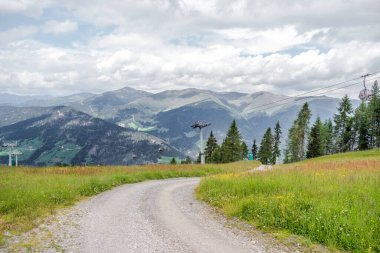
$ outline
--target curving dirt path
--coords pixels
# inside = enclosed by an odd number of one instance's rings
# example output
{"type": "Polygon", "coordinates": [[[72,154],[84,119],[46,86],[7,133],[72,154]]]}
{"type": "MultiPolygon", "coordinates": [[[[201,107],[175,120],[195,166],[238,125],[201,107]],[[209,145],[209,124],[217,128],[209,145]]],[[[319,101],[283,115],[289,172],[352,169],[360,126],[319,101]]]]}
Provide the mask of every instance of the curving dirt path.
{"type": "Polygon", "coordinates": [[[196,200],[194,196],[194,190],[199,181],[199,178],[180,178],[145,182],[121,186],[101,194],[79,204],[65,213],[61,214],[48,224],[33,231],[18,240],[24,242],[34,234],[34,241],[43,240],[39,245],[29,245],[29,250],[44,252],[163,252],[281,252],[292,251],[257,232],[253,233],[236,228],[236,224],[231,226],[228,220],[217,214],[204,204],[196,200]],[[51,237],[42,237],[47,233],[51,237]]]}

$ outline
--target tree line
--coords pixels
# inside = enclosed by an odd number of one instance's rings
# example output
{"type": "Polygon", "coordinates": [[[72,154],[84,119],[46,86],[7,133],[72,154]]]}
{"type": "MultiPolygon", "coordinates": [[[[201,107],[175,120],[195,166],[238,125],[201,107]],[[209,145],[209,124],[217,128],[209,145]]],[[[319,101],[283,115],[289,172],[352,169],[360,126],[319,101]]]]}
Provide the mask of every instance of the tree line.
{"type": "Polygon", "coordinates": [[[221,145],[219,145],[212,131],[211,132],[206,144],[205,151],[205,157],[206,163],[225,163],[237,161],[242,160],[248,155],[248,147],[242,139],[242,137],[239,131],[235,120],[233,120],[227,132],[226,137],[222,142],[221,145]]]}
{"type": "MultiPolygon", "coordinates": [[[[242,160],[247,158],[249,152],[247,144],[243,141],[235,120],[233,120],[227,132],[226,137],[222,142],[220,146],[211,130],[211,132],[206,144],[205,155],[206,163],[227,163],[242,160]]],[[[258,159],[265,164],[275,164],[281,153],[280,149],[281,137],[281,127],[278,121],[275,127],[273,136],[271,128],[268,128],[263,137],[259,148],[254,139],[251,152],[254,159],[258,159]]]]}
{"type": "MultiPolygon", "coordinates": [[[[362,102],[358,108],[354,109],[351,101],[346,94],[338,105],[337,112],[332,118],[323,122],[318,115],[314,123],[310,127],[310,121],[312,113],[307,102],[304,103],[302,107],[288,132],[287,139],[283,153],[283,162],[287,163],[299,161],[310,158],[337,153],[358,150],[364,150],[380,147],[380,91],[376,80],[371,88],[372,98],[369,102],[362,102]]],[[[212,131],[207,141],[205,151],[206,163],[224,163],[238,161],[246,158],[249,152],[248,147],[241,137],[235,120],[233,120],[224,140],[219,145],[212,131]]],[[[280,122],[277,122],[273,130],[269,126],[266,130],[258,147],[254,139],[251,151],[253,158],[259,160],[264,164],[276,164],[281,156],[281,151],[280,149],[282,134],[280,122]]]]}
{"type": "Polygon", "coordinates": [[[372,99],[368,102],[362,102],[355,110],[351,101],[347,95],[343,97],[338,106],[336,115],[334,114],[333,119],[329,119],[323,122],[318,116],[313,124],[310,128],[309,123],[311,116],[311,112],[307,103],[304,104],[292,126],[289,130],[284,156],[284,163],[294,162],[310,158],[337,153],[359,150],[366,150],[380,147],[380,94],[377,81],[375,81],[371,89],[372,95],[372,99]]]}

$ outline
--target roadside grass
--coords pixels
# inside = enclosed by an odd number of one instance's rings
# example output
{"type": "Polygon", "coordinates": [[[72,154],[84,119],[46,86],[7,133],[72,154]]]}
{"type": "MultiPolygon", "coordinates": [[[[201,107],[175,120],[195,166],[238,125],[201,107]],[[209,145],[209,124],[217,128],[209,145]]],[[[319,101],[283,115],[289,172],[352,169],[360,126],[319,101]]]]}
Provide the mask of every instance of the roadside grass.
{"type": "Polygon", "coordinates": [[[13,233],[22,232],[30,229],[38,225],[44,218],[60,208],[69,206],[86,197],[95,195],[102,192],[123,184],[140,182],[146,180],[171,178],[180,177],[200,177],[222,173],[235,172],[240,172],[256,167],[259,163],[250,161],[245,161],[230,164],[188,165],[157,165],[135,166],[110,166],[76,167],[43,167],[39,168],[25,167],[0,167],[0,246],[5,240],[4,233],[7,231],[13,233]]]}
{"type": "Polygon", "coordinates": [[[281,231],[303,236],[312,241],[326,245],[332,249],[338,249],[356,252],[380,252],[380,149],[363,152],[356,152],[322,157],[292,164],[280,165],[269,171],[250,173],[237,173],[213,176],[202,179],[197,191],[198,197],[221,210],[230,217],[234,216],[247,221],[264,230],[271,231],[281,231]]]}
{"type": "Polygon", "coordinates": [[[358,160],[362,161],[367,159],[368,157],[368,160],[380,160],[380,149],[374,149],[370,150],[364,151],[359,151],[343,153],[336,154],[323,156],[316,158],[305,160],[301,162],[290,164],[286,164],[292,166],[296,164],[301,164],[313,162],[323,163],[327,162],[340,161],[353,161],[358,160]]]}

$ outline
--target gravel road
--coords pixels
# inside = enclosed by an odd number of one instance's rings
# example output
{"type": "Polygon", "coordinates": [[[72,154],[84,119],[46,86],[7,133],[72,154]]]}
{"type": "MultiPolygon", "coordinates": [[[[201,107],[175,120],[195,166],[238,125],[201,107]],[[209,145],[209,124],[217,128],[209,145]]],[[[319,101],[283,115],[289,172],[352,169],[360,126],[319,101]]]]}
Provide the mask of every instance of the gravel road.
{"type": "Polygon", "coordinates": [[[24,243],[34,234],[33,241],[43,240],[42,244],[29,246],[29,250],[44,252],[141,252],[277,252],[292,251],[283,246],[275,243],[258,232],[254,234],[243,229],[228,225],[230,221],[195,199],[194,190],[199,181],[198,177],[173,179],[149,181],[121,186],[98,195],[86,201],[80,203],[66,213],[61,214],[49,223],[29,233],[22,238],[18,238],[18,242],[22,241],[24,243]]]}

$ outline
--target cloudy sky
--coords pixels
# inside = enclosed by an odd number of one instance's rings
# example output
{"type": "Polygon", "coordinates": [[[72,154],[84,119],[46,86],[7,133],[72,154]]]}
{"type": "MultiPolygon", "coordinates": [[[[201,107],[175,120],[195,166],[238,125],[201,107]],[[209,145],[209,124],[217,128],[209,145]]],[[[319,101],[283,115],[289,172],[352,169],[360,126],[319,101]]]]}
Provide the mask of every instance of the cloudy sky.
{"type": "MultiPolygon", "coordinates": [[[[266,91],[292,95],[357,77],[368,72],[380,71],[380,0],[211,0],[109,0],[105,1],[91,0],[0,0],[0,93],[64,95],[80,92],[100,92],[117,89],[126,86],[153,92],[169,89],[198,88],[219,91],[240,91],[247,92],[266,91]]],[[[349,90],[354,97],[360,89],[359,85],[349,90]]],[[[333,94],[338,96],[349,91],[339,90],[333,94]]]]}

